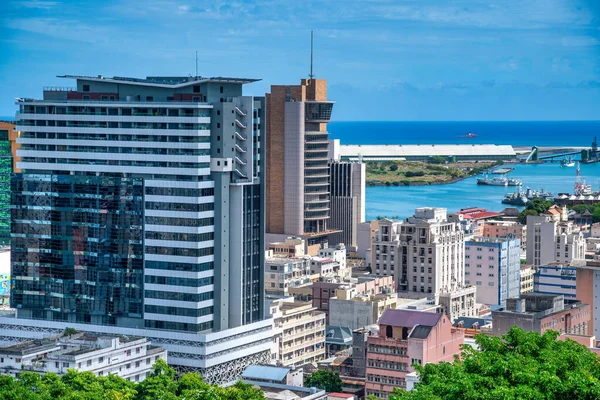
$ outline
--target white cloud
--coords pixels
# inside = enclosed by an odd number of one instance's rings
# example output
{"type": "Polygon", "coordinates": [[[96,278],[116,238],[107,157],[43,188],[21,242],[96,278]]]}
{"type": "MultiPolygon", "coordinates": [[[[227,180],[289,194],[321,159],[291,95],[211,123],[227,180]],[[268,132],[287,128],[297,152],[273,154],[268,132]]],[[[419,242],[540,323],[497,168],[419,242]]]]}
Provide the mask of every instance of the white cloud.
{"type": "Polygon", "coordinates": [[[54,1],[32,0],[30,1],[25,1],[18,3],[17,4],[17,5],[25,8],[36,9],[41,9],[48,10],[54,8],[60,4],[60,3],[54,1]]]}

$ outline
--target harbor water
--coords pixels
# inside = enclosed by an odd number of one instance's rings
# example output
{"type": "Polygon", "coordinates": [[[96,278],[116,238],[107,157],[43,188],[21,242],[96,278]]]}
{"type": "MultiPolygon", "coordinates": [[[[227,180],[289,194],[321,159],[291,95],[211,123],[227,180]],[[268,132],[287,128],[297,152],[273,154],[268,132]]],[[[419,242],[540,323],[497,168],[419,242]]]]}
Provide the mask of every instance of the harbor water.
{"type": "MultiPolygon", "coordinates": [[[[505,194],[518,191],[519,187],[477,186],[476,177],[471,177],[453,184],[418,186],[379,186],[366,188],[366,217],[368,221],[380,216],[405,218],[412,215],[416,207],[445,207],[450,212],[473,206],[486,208],[490,211],[501,211],[507,207],[516,207],[500,203],[505,194]]],[[[530,188],[538,191],[542,189],[553,194],[573,192],[576,173],[576,167],[560,167],[559,162],[536,164],[508,164],[515,169],[506,176],[523,180],[523,189],[530,188]]],[[[600,190],[600,164],[581,164],[581,175],[587,183],[591,184],[594,191],[600,190]]]]}

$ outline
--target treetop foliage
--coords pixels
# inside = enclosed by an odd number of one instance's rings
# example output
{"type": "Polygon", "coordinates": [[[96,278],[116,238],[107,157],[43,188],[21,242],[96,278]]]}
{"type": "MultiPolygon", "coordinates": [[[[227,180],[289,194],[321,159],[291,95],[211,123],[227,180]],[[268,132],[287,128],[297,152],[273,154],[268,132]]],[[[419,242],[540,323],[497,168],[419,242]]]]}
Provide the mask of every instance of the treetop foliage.
{"type": "Polygon", "coordinates": [[[152,371],[145,380],[139,383],[130,382],[116,375],[101,376],[97,377],[91,372],[81,372],[71,369],[62,377],[52,373],[41,375],[35,372],[21,372],[16,379],[7,375],[0,375],[0,399],[5,400],[265,400],[264,395],[261,390],[256,388],[251,385],[240,382],[228,388],[207,384],[198,373],[186,373],[176,382],[175,370],[167,365],[164,360],[160,359],[156,361],[152,371]]]}
{"type": "Polygon", "coordinates": [[[452,363],[428,364],[424,366],[415,366],[420,377],[420,382],[412,392],[396,389],[389,400],[511,400],[516,399],[547,400],[576,399],[580,400],[593,399],[600,399],[600,358],[584,346],[572,340],[556,340],[559,335],[556,331],[547,331],[543,335],[533,332],[526,332],[515,326],[505,335],[500,337],[481,335],[476,336],[476,342],[480,348],[479,352],[468,345],[464,345],[461,356],[452,363]]]}

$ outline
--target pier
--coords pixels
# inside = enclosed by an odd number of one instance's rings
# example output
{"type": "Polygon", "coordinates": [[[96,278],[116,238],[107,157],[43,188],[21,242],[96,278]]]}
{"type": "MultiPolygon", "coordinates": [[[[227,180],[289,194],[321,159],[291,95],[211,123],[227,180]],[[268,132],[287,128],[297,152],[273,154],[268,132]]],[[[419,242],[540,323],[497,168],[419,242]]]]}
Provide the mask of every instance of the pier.
{"type": "Polygon", "coordinates": [[[600,152],[598,149],[597,137],[594,137],[591,147],[542,147],[534,146],[530,149],[521,147],[516,147],[514,151],[518,154],[523,155],[527,154],[527,158],[520,160],[526,163],[544,162],[546,161],[553,162],[564,159],[566,157],[572,157],[577,160],[576,157],[579,156],[578,162],[587,163],[593,163],[600,162],[600,152]]]}

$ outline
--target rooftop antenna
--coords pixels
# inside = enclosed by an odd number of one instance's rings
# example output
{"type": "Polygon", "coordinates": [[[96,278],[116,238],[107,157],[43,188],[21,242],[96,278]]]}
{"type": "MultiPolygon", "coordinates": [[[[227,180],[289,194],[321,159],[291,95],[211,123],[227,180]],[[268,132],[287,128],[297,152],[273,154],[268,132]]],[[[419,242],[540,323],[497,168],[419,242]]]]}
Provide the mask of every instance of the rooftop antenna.
{"type": "Polygon", "coordinates": [[[197,80],[198,76],[198,52],[196,51],[195,68],[195,77],[197,80]]]}
{"type": "Polygon", "coordinates": [[[310,62],[310,70],[309,79],[311,79],[311,81],[314,77],[313,70],[313,32],[311,29],[311,43],[310,62]]]}

